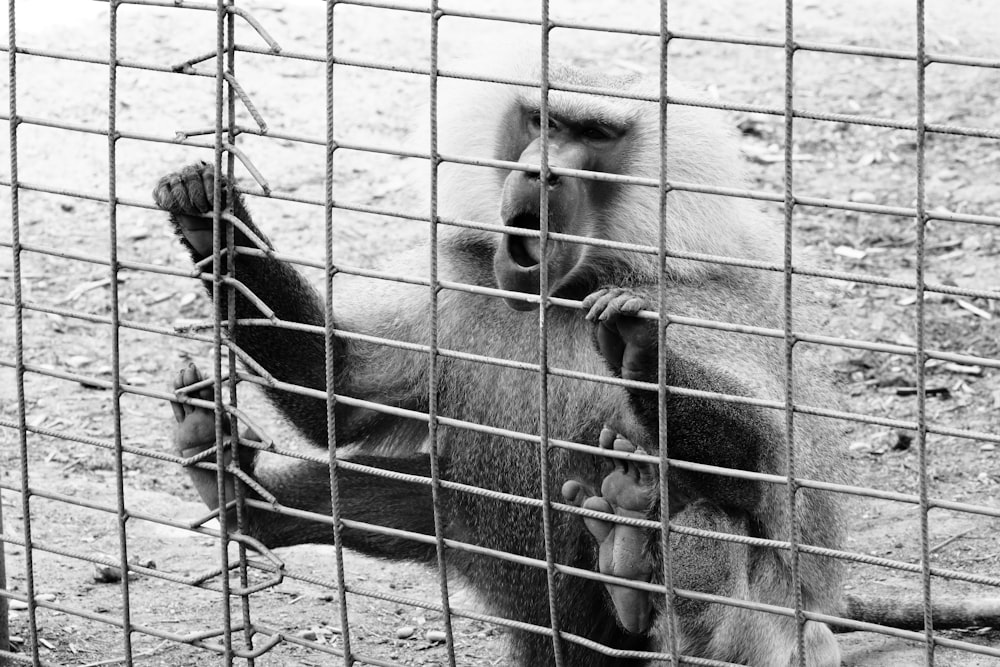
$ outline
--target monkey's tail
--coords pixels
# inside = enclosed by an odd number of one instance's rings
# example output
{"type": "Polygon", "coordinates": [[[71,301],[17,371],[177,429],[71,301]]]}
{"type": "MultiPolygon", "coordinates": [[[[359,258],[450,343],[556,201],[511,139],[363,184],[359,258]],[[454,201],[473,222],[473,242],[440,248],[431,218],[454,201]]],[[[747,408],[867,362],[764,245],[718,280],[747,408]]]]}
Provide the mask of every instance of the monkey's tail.
{"type": "MultiPolygon", "coordinates": [[[[924,609],[922,600],[909,597],[898,600],[883,598],[871,598],[846,595],[844,602],[844,607],[841,615],[849,619],[906,630],[922,630],[924,626],[924,609]]],[[[935,599],[931,605],[934,630],[941,629],[977,627],[1000,627],[1000,598],[977,598],[973,599],[935,599]]],[[[851,632],[855,629],[832,626],[833,632],[851,632]]]]}

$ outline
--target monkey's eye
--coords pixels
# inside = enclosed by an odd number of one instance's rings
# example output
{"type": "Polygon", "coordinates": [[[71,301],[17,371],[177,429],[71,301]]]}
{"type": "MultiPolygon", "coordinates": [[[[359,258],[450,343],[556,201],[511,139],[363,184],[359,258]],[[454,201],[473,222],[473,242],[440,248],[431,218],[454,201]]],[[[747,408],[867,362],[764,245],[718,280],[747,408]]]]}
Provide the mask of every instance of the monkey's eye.
{"type": "MultiPolygon", "coordinates": [[[[541,129],[541,112],[534,112],[530,114],[530,122],[531,126],[535,129],[541,129]]],[[[554,119],[550,117],[549,119],[548,126],[550,130],[558,129],[558,125],[554,119]]]]}
{"type": "Polygon", "coordinates": [[[584,139],[592,141],[605,141],[613,138],[613,134],[605,127],[598,125],[588,125],[581,129],[581,135],[584,139]]]}

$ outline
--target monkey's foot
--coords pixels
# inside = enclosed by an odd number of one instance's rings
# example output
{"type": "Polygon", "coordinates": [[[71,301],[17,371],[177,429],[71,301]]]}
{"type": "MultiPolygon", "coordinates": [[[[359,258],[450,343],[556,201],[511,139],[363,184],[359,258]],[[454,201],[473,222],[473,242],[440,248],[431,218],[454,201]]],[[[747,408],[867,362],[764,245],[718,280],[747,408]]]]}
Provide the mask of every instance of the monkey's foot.
{"type": "Polygon", "coordinates": [[[646,297],[627,289],[615,288],[598,290],[584,299],[583,306],[588,312],[585,318],[597,324],[596,336],[599,350],[613,370],[619,373],[625,380],[648,380],[656,377],[658,342],[655,321],[637,318],[638,311],[650,309],[646,297]]]}
{"type": "MultiPolygon", "coordinates": [[[[587,509],[632,518],[644,519],[655,495],[656,477],[651,466],[639,464],[622,459],[614,459],[614,470],[603,479],[600,495],[592,495],[584,485],[574,480],[567,481],[562,488],[562,494],[568,503],[587,509]]],[[[648,531],[640,528],[585,517],[584,523],[599,544],[599,571],[603,574],[645,582],[651,581],[653,567],[643,552],[649,540],[648,531]]],[[[649,592],[622,586],[606,584],[619,621],[626,630],[633,633],[642,633],[649,629],[652,612],[652,598],[649,592]]],[[[644,453],[621,435],[606,426],[599,437],[601,448],[631,453],[644,453]]]]}
{"type": "MultiPolygon", "coordinates": [[[[176,421],[174,433],[174,449],[176,454],[184,458],[195,456],[215,446],[215,417],[212,410],[172,401],[171,405],[176,421]]],[[[188,467],[186,469],[196,490],[209,509],[215,509],[220,506],[216,473],[196,467],[188,467]]],[[[203,380],[201,373],[193,362],[179,372],[174,382],[173,389],[177,391],[203,380]]],[[[191,397],[209,401],[214,400],[214,389],[209,386],[190,393],[191,397]]],[[[227,474],[225,484],[226,503],[235,497],[233,478],[227,474]]],[[[225,457],[227,466],[232,457],[227,450],[225,457]]],[[[214,462],[215,458],[211,456],[210,461],[214,462]]]]}

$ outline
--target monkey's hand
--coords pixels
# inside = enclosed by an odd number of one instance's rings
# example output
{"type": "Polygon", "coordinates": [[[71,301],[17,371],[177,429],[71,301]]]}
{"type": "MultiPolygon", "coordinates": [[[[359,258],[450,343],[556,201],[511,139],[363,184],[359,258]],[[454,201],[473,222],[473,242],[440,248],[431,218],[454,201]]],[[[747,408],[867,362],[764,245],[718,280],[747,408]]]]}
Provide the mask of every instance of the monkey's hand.
{"type": "MultiPolygon", "coordinates": [[[[214,166],[202,161],[185,167],[160,179],[153,192],[153,197],[157,206],[171,214],[171,220],[178,234],[190,248],[197,261],[213,254],[212,219],[215,180],[214,166]]],[[[270,250],[270,244],[259,232],[246,214],[239,195],[232,198],[234,216],[229,216],[226,223],[235,224],[235,244],[242,246],[255,246],[270,250]]],[[[226,208],[231,196],[229,184],[222,178],[222,209],[226,208]]]]}
{"type": "MultiPolygon", "coordinates": [[[[584,485],[574,480],[564,482],[562,493],[567,502],[579,507],[626,517],[644,519],[656,496],[656,476],[651,466],[615,458],[614,470],[603,479],[600,495],[592,495],[584,485]]],[[[584,523],[599,544],[599,571],[603,574],[639,581],[650,582],[654,566],[644,553],[650,539],[649,531],[639,528],[585,517],[584,523]]],[[[644,633],[650,628],[652,614],[652,595],[648,592],[622,586],[605,584],[620,624],[631,633],[644,633]]],[[[631,453],[644,453],[621,435],[606,426],[602,431],[599,443],[602,448],[631,453]]]]}
{"type": "Polygon", "coordinates": [[[614,373],[627,380],[648,380],[656,377],[657,361],[657,331],[655,321],[635,317],[640,311],[649,309],[646,297],[625,288],[601,289],[584,298],[583,305],[588,311],[586,318],[596,323],[595,332],[597,346],[614,373]]]}
{"type": "MultiPolygon", "coordinates": [[[[174,436],[174,448],[177,455],[187,459],[215,447],[215,416],[211,410],[173,401],[171,405],[176,421],[174,436]]],[[[211,509],[215,509],[235,498],[234,480],[230,474],[225,477],[225,497],[220,504],[216,475],[209,470],[191,466],[186,469],[203,502],[211,509]]],[[[177,391],[203,381],[203,376],[194,364],[190,364],[179,372],[175,379],[173,389],[177,391]]],[[[208,401],[214,400],[214,389],[209,386],[192,391],[189,396],[208,401]]],[[[243,469],[252,469],[254,450],[245,447],[239,452],[243,469]]],[[[247,430],[243,437],[255,440],[260,439],[253,431],[247,430]]],[[[224,422],[227,441],[229,434],[227,418],[224,422]]],[[[231,458],[227,450],[225,457],[226,465],[230,464],[231,458]]],[[[208,461],[215,463],[215,456],[209,456],[208,461]]]]}

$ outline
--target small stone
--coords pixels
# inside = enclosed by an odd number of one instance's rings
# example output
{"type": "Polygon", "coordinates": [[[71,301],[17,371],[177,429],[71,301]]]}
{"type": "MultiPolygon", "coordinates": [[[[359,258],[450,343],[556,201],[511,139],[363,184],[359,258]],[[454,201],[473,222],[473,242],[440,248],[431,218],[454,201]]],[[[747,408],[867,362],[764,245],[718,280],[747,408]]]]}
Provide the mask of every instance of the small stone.
{"type": "Polygon", "coordinates": [[[42,593],[35,596],[36,601],[40,601],[51,602],[56,600],[56,595],[49,593],[42,593]]]}
{"type": "Polygon", "coordinates": [[[120,567],[103,564],[95,563],[93,567],[92,576],[94,581],[98,583],[113,583],[121,581],[122,573],[120,567]]]}
{"type": "Polygon", "coordinates": [[[149,569],[157,569],[156,561],[150,558],[145,558],[137,557],[129,560],[130,563],[135,565],[149,569]]]}
{"type": "Polygon", "coordinates": [[[995,445],[991,443],[985,443],[981,445],[980,450],[984,452],[991,452],[995,450],[995,445]]]}
{"type": "Polygon", "coordinates": [[[447,637],[445,632],[438,630],[431,630],[426,633],[426,637],[427,641],[434,643],[441,643],[445,642],[447,637]]]}
{"type": "Polygon", "coordinates": [[[303,630],[296,633],[297,637],[311,641],[314,641],[318,639],[317,633],[313,630],[303,630]]]}
{"type": "Polygon", "coordinates": [[[8,609],[18,611],[25,610],[28,608],[28,604],[23,601],[10,599],[8,603],[8,609]]]}
{"type": "Polygon", "coordinates": [[[416,630],[413,626],[402,626],[396,629],[396,637],[399,639],[407,639],[413,636],[416,630]]]}
{"type": "Polygon", "coordinates": [[[894,445],[893,443],[892,449],[899,451],[904,451],[910,448],[914,440],[914,435],[912,432],[904,430],[898,430],[895,432],[896,438],[894,445]]]}
{"type": "Polygon", "coordinates": [[[877,202],[877,198],[874,193],[867,191],[856,191],[851,193],[850,198],[851,202],[866,204],[874,204],[877,202]]]}
{"type": "Polygon", "coordinates": [[[861,441],[857,441],[850,444],[848,448],[850,452],[869,452],[872,448],[870,444],[866,442],[861,441]]]}
{"type": "Polygon", "coordinates": [[[968,250],[972,251],[977,250],[981,248],[981,243],[978,237],[974,236],[970,236],[965,238],[962,242],[961,246],[963,250],[968,250]]]}

